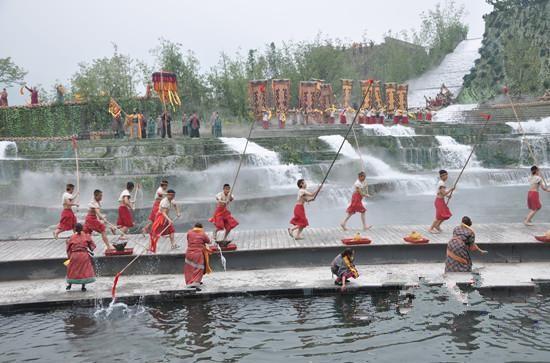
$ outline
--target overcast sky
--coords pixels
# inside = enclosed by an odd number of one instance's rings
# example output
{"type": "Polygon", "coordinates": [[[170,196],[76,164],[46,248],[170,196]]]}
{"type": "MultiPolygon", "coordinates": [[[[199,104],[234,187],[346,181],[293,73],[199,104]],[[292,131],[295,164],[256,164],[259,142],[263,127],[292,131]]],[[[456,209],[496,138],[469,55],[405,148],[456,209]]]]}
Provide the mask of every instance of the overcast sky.
{"type": "MultiPolygon", "coordinates": [[[[48,89],[58,80],[66,84],[79,63],[112,54],[112,43],[116,43],[121,53],[152,62],[149,50],[157,45],[158,38],[162,37],[182,44],[195,52],[204,71],[217,63],[220,52],[233,54],[240,49],[260,48],[270,42],[312,40],[320,31],[329,37],[352,41],[360,41],[365,33],[367,38],[379,42],[389,29],[395,31],[420,27],[419,13],[434,7],[440,0],[350,0],[338,2],[333,0],[219,0],[215,1],[165,0],[0,0],[0,57],[11,56],[16,63],[29,71],[25,79],[29,85],[41,84],[48,89]]],[[[457,0],[457,4],[467,4],[465,21],[470,27],[469,37],[480,37],[483,32],[483,15],[492,9],[484,0],[457,0]]],[[[10,104],[24,103],[13,88],[10,92],[10,104]]]]}

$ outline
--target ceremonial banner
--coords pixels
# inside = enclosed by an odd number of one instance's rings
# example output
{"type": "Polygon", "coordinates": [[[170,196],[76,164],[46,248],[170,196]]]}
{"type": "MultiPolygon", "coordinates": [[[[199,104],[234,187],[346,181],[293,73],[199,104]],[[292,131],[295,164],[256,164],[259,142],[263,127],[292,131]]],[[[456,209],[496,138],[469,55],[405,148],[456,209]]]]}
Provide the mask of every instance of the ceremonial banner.
{"type": "Polygon", "coordinates": [[[178,93],[176,74],[169,72],[161,71],[153,73],[152,78],[154,89],[159,96],[164,105],[167,101],[171,106],[175,111],[175,106],[180,106],[181,102],[178,93]]]}
{"type": "Polygon", "coordinates": [[[360,82],[362,94],[362,97],[365,99],[364,102],[362,110],[370,110],[372,107],[373,103],[374,85],[368,80],[361,80],[360,82]]]}
{"type": "Polygon", "coordinates": [[[396,89],[396,83],[386,83],[385,85],[386,99],[386,112],[389,114],[393,114],[396,108],[396,93],[395,95],[396,89]]]}
{"type": "Polygon", "coordinates": [[[272,89],[273,101],[274,107],[276,112],[280,112],[285,116],[289,108],[290,100],[290,80],[286,79],[273,79],[272,82],[272,89]]]}
{"type": "Polygon", "coordinates": [[[385,106],[381,96],[380,83],[380,81],[375,81],[374,84],[374,101],[376,110],[379,112],[383,111],[385,108],[385,106]]]}
{"type": "Polygon", "coordinates": [[[267,91],[267,80],[251,80],[249,82],[248,89],[250,106],[257,120],[259,120],[263,117],[263,112],[268,110],[267,91]]]}
{"type": "Polygon", "coordinates": [[[325,111],[330,108],[335,104],[335,99],[333,91],[332,86],[331,84],[324,83],[320,85],[320,91],[319,106],[322,111],[325,111]]]}
{"type": "Polygon", "coordinates": [[[115,118],[119,118],[121,114],[121,108],[116,101],[112,98],[111,98],[109,103],[108,112],[115,118]]]}
{"type": "Polygon", "coordinates": [[[408,95],[408,84],[399,84],[397,87],[397,108],[402,111],[407,111],[408,109],[408,103],[407,99],[408,95]]]}
{"type": "Polygon", "coordinates": [[[309,113],[313,111],[316,107],[318,102],[318,96],[320,89],[320,85],[318,81],[301,81],[299,89],[299,106],[303,112],[309,113]]]}
{"type": "Polygon", "coordinates": [[[353,80],[349,79],[341,79],[342,85],[342,107],[346,109],[350,107],[351,98],[353,85],[353,80]]]}

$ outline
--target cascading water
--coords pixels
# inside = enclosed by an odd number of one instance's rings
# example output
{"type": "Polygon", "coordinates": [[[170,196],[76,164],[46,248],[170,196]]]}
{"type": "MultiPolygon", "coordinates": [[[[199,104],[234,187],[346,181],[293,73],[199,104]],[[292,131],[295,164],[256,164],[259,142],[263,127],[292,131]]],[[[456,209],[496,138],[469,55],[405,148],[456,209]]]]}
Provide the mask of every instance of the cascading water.
{"type": "Polygon", "coordinates": [[[454,104],[449,106],[435,112],[432,120],[433,122],[454,123],[463,123],[467,121],[465,117],[465,112],[474,110],[474,109],[478,108],[479,104],[454,104]]]}
{"type": "Polygon", "coordinates": [[[400,125],[396,125],[388,127],[384,125],[378,124],[361,124],[365,131],[368,135],[377,136],[385,136],[406,137],[415,136],[416,134],[413,128],[400,125]]]}
{"type": "MultiPolygon", "coordinates": [[[[254,166],[261,166],[280,165],[280,161],[277,153],[271,150],[269,150],[249,140],[245,155],[249,156],[254,166]]],[[[242,154],[245,148],[247,138],[233,138],[221,137],[220,140],[232,150],[242,154]]]]}
{"type": "MultiPolygon", "coordinates": [[[[435,136],[440,145],[439,152],[439,160],[441,168],[454,169],[461,169],[467,160],[472,150],[472,146],[460,144],[453,138],[449,136],[435,136]]],[[[476,167],[480,167],[480,163],[476,160],[475,153],[471,159],[468,166],[469,168],[476,167]]]]}
{"type": "Polygon", "coordinates": [[[516,133],[521,133],[521,130],[527,134],[550,134],[550,117],[546,117],[538,121],[534,120],[530,120],[522,122],[506,122],[506,124],[512,128],[516,133]]]}
{"type": "Polygon", "coordinates": [[[16,156],[18,151],[17,149],[17,145],[15,142],[11,141],[0,141],[0,159],[5,159],[16,156]]]}

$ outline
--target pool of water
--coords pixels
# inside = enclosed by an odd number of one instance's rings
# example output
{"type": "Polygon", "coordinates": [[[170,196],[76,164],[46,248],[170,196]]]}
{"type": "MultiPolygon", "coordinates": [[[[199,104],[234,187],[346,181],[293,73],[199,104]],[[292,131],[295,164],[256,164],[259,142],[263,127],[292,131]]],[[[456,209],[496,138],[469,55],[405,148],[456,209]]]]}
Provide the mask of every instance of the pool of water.
{"type": "Polygon", "coordinates": [[[406,361],[413,362],[500,362],[511,361],[550,362],[550,295],[540,295],[503,300],[485,298],[473,291],[469,296],[469,304],[460,303],[445,287],[424,286],[413,291],[415,298],[410,304],[402,291],[368,295],[347,295],[301,298],[285,298],[235,297],[185,303],[126,307],[118,306],[108,316],[105,310],[76,308],[0,316],[0,362],[32,360],[83,362],[116,361],[155,362],[190,361],[221,362],[363,362],[367,361],[386,362],[406,361]]]}

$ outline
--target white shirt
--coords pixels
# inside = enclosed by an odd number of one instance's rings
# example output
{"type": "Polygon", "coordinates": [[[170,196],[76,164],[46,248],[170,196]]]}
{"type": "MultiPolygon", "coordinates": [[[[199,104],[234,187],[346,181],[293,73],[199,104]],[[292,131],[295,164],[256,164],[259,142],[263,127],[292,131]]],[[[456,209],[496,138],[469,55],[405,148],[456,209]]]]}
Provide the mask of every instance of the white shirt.
{"type": "Polygon", "coordinates": [[[162,209],[167,209],[167,215],[170,216],[170,211],[173,209],[175,209],[175,202],[174,200],[170,201],[167,197],[164,197],[161,201],[159,205],[159,212],[161,208],[162,209]]]}
{"type": "Polygon", "coordinates": [[[126,189],[123,191],[122,191],[119,197],[118,201],[121,202],[124,200],[124,197],[128,197],[131,198],[131,193],[126,189]]]}
{"type": "Polygon", "coordinates": [[[216,200],[217,202],[221,202],[226,204],[233,198],[234,198],[232,194],[230,193],[227,195],[226,196],[224,192],[219,192],[221,193],[216,194],[216,200]]]}
{"type": "Polygon", "coordinates": [[[445,187],[445,189],[447,189],[446,184],[446,182],[440,179],[437,184],[437,188],[436,195],[439,195],[439,192],[441,187],[445,187]]]}
{"type": "Polygon", "coordinates": [[[362,182],[358,179],[354,184],[354,188],[359,188],[362,194],[367,194],[368,190],[368,185],[366,179],[362,182]]]}
{"type": "Polygon", "coordinates": [[[529,176],[528,180],[531,187],[536,186],[541,184],[542,180],[542,178],[538,175],[532,175],[530,176],[529,176]]]}
{"type": "Polygon", "coordinates": [[[160,187],[156,190],[155,194],[154,199],[161,199],[165,197],[167,193],[167,190],[165,190],[161,187],[160,187]]]}
{"type": "Polygon", "coordinates": [[[92,199],[88,205],[89,208],[92,209],[100,209],[102,204],[94,199],[92,199]]]}
{"type": "Polygon", "coordinates": [[[64,192],[62,198],[62,205],[67,204],[65,203],[70,203],[75,199],[75,195],[72,194],[67,192],[64,192]]]}

